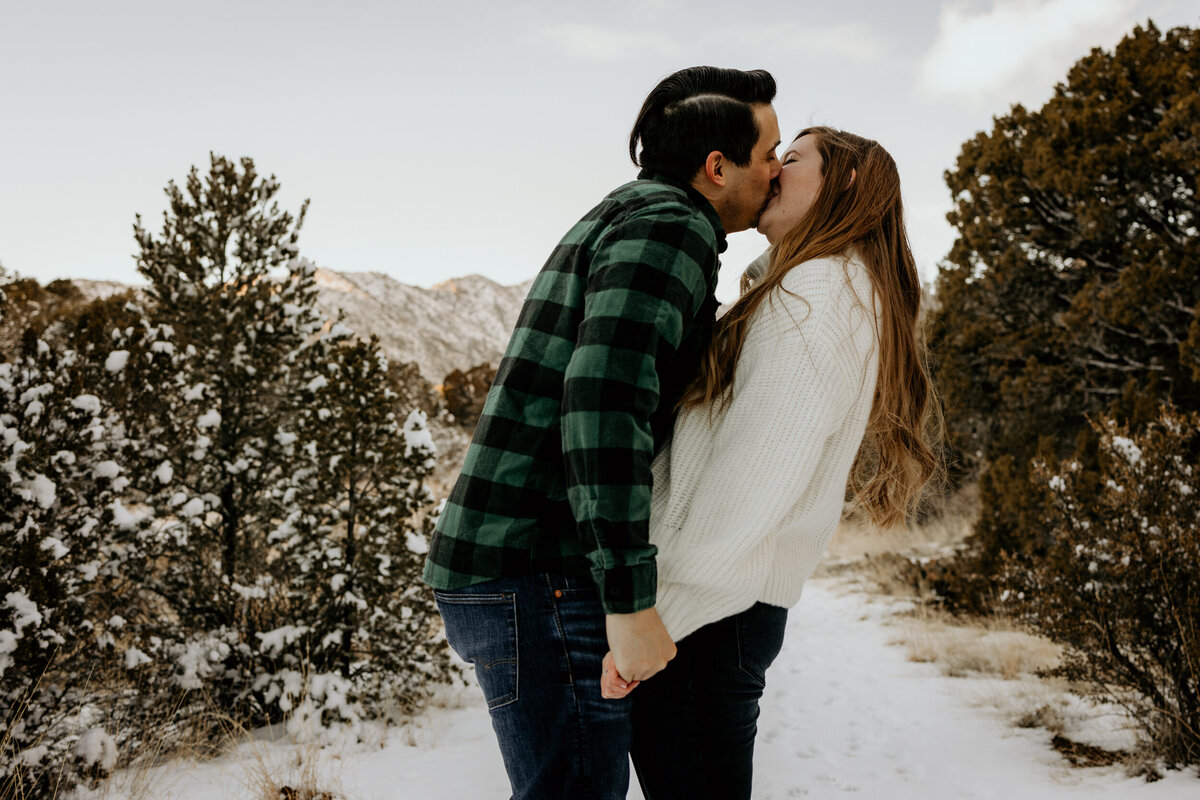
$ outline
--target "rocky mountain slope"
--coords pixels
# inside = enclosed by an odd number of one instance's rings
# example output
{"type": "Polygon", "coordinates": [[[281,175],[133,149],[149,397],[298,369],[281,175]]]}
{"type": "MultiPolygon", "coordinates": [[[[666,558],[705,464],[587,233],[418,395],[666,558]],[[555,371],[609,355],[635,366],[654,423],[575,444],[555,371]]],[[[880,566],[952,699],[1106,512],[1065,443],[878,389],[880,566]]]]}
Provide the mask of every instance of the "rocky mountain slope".
{"type": "MultiPolygon", "coordinates": [[[[427,289],[403,283],[377,272],[339,272],[322,268],[317,270],[318,307],[331,318],[343,310],[347,327],[364,337],[376,334],[386,354],[392,361],[415,362],[424,378],[436,385],[454,369],[467,369],[482,362],[498,363],[532,281],[506,287],[478,274],[452,279],[427,289]]],[[[110,295],[129,287],[114,282],[75,280],[75,284],[88,299],[110,295]]]]}
{"type": "Polygon", "coordinates": [[[317,305],[332,318],[340,308],[345,314],[345,324],[361,336],[377,335],[389,359],[415,362],[426,379],[437,385],[453,369],[465,369],[483,362],[498,363],[518,315],[531,281],[513,286],[502,286],[480,275],[472,275],[443,282],[426,289],[402,283],[383,274],[371,272],[341,273],[319,268],[316,276],[320,291],[317,305]]]}

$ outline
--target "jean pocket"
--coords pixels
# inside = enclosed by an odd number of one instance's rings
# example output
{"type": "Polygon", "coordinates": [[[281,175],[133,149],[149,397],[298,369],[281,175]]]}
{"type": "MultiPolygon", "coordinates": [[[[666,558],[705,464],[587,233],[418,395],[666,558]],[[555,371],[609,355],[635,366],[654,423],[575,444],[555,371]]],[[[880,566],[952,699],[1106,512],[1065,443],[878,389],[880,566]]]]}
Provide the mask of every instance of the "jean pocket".
{"type": "Polygon", "coordinates": [[[767,670],[781,651],[786,624],[787,612],[784,608],[759,603],[735,617],[739,666],[760,688],[765,688],[767,670]]]}
{"type": "Polygon", "coordinates": [[[445,626],[447,640],[462,659],[474,665],[477,680],[484,694],[489,709],[496,709],[516,701],[518,696],[518,668],[516,598],[514,593],[464,593],[435,591],[434,595],[445,626]]]}

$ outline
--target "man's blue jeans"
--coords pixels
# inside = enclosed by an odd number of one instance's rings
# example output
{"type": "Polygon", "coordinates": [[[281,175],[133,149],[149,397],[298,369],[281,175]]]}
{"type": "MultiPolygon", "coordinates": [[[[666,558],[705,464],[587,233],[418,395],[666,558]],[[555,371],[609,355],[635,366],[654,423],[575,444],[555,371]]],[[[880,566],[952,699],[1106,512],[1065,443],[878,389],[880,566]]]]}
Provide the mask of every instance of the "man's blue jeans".
{"type": "Polygon", "coordinates": [[[600,695],[601,662],[608,649],[604,613],[591,578],[544,575],[502,578],[457,590],[434,592],[450,644],[463,659],[474,664],[477,679],[485,695],[515,800],[615,800],[626,797],[629,782],[628,753],[631,744],[630,699],[606,700],[600,695]]]}

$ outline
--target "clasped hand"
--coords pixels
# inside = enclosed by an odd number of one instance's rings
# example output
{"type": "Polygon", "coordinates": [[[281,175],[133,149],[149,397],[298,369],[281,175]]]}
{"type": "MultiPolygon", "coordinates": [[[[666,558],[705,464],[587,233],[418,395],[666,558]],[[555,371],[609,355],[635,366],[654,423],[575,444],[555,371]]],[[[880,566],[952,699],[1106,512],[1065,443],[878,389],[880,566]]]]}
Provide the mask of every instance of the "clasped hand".
{"type": "Polygon", "coordinates": [[[676,648],[654,607],[630,614],[609,614],[606,618],[606,630],[610,651],[604,656],[601,680],[601,695],[606,699],[619,699],[625,697],[642,681],[661,671],[676,654],[676,648]]]}

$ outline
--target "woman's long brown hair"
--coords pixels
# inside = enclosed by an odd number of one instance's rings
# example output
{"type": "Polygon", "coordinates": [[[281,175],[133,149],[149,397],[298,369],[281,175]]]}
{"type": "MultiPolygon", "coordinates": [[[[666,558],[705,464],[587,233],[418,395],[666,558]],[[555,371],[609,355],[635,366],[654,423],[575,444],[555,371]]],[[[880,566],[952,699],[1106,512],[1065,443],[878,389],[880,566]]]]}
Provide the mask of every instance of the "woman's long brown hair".
{"type": "Polygon", "coordinates": [[[904,521],[915,512],[929,483],[941,470],[940,449],[941,417],[926,362],[926,352],[920,325],[921,286],[904,224],[899,177],[894,160],[877,142],[822,126],[802,130],[796,138],[813,135],[822,159],[822,183],[810,211],[773,247],[768,271],[754,283],[743,280],[743,293],[718,323],[698,376],[680,405],[721,408],[730,398],[735,370],[754,312],[780,285],[788,271],[810,260],[844,254],[856,255],[865,265],[875,294],[877,339],[879,348],[877,381],[866,434],[849,477],[848,491],[854,505],[865,509],[874,523],[887,527],[904,521]]]}

